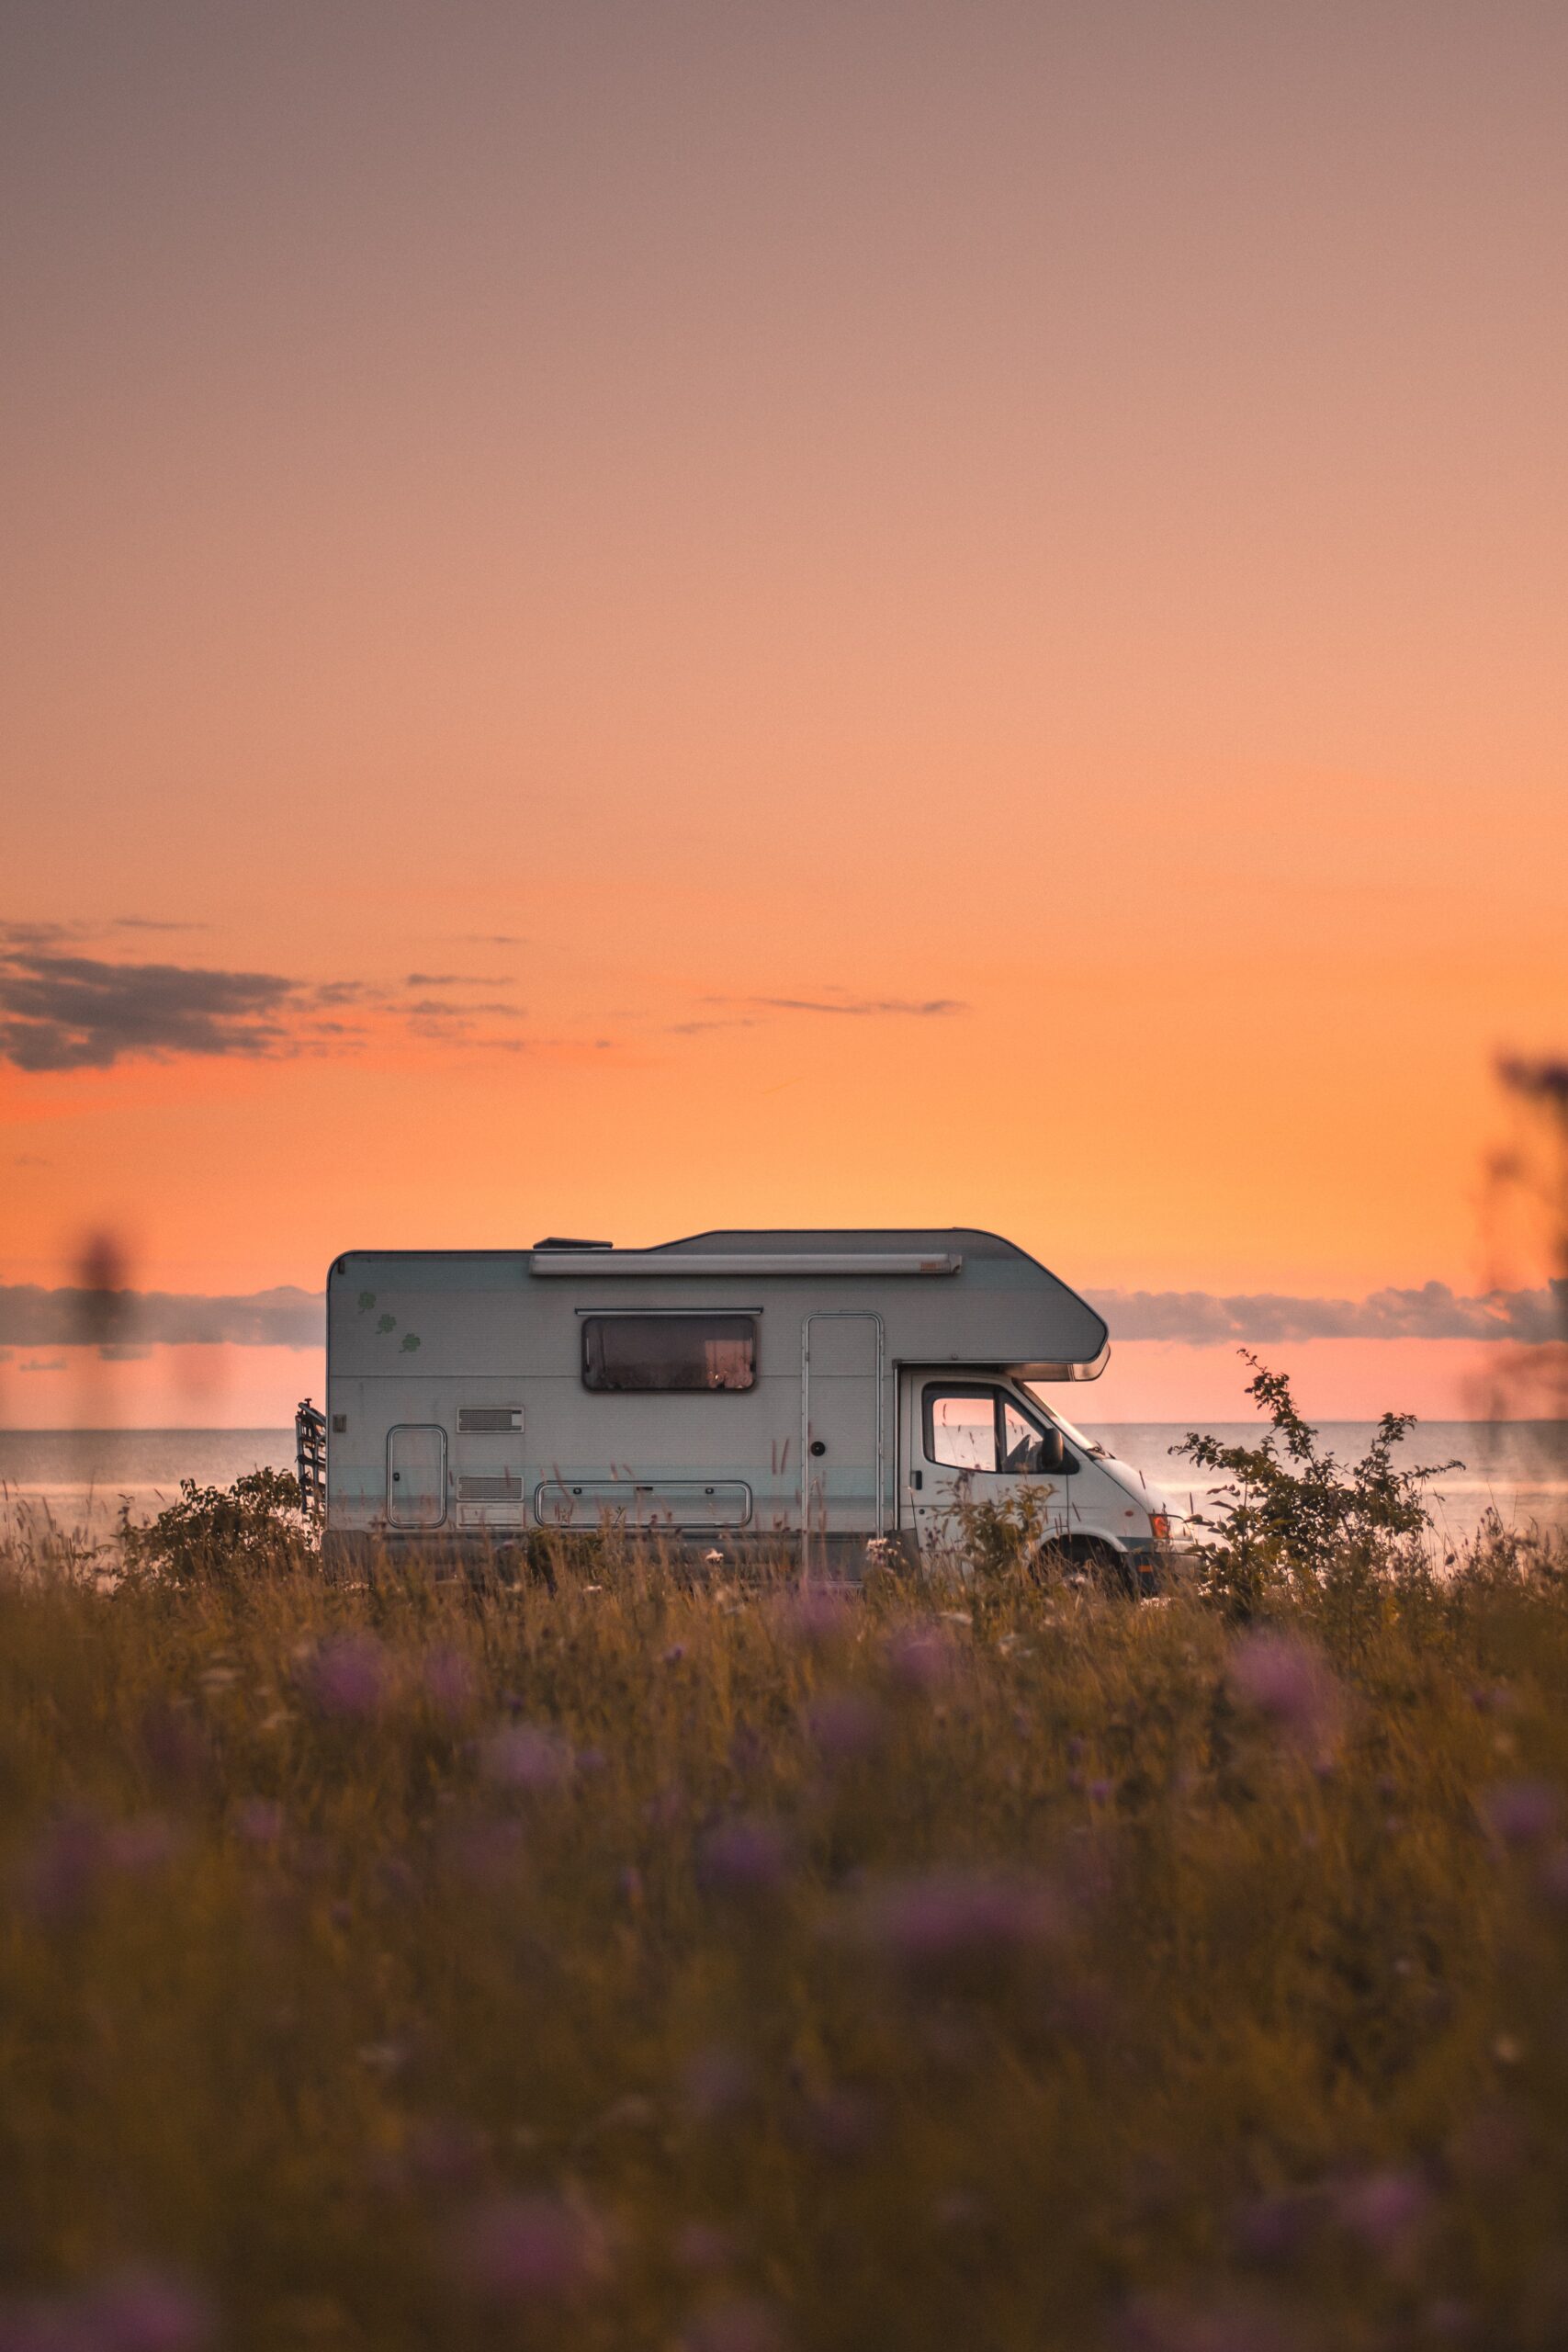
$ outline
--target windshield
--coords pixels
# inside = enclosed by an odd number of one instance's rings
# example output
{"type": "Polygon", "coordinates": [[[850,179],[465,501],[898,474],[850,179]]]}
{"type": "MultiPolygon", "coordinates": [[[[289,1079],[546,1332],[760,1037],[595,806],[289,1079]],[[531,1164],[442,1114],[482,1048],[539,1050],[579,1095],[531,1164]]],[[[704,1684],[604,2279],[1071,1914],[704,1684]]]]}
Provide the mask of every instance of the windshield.
{"type": "Polygon", "coordinates": [[[1104,1458],[1111,1458],[1107,1448],[1079,1430],[1043,1397],[1037,1385],[1025,1383],[1030,1398],[1039,1406],[1072,1442],[1088,1453],[1104,1458]]]}

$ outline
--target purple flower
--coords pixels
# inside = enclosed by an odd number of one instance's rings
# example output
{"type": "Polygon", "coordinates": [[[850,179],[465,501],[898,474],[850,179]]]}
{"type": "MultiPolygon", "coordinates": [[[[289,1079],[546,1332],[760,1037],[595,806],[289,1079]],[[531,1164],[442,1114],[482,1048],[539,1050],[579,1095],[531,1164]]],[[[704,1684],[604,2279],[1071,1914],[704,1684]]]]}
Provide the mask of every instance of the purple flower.
{"type": "Polygon", "coordinates": [[[717,2122],[736,2114],[749,2100],[754,2086],[753,2071],[745,2055],[724,2044],[710,2044],[694,2052],[685,2066],[682,2080],[682,2094],[686,2107],[697,2120],[709,2123],[717,2122]]]}
{"type": "Polygon", "coordinates": [[[869,1894],[862,1914],[861,1933],[908,1973],[918,1976],[965,1973],[1047,1949],[1058,1943],[1065,1928],[1065,1907],[1057,1892],[1032,1875],[979,1868],[946,1868],[887,1882],[869,1894]]]}
{"type": "Polygon", "coordinates": [[[1118,2338],[1125,2352],[1282,2352],[1300,2342],[1296,2330],[1284,2328],[1270,2312],[1241,2301],[1190,2309],[1160,2300],[1140,2299],[1123,2314],[1118,2338]]]}
{"type": "Polygon", "coordinates": [[[737,2249],[728,2233],[715,2224],[693,2220],[678,2229],[672,2243],[673,2258],[682,2268],[694,2273],[712,2273],[727,2268],[735,2259],[737,2249]]]}
{"type": "Polygon", "coordinates": [[[1340,1713],[1340,1692],[1325,1662],[1317,1649],[1290,1634],[1260,1630],[1243,1635],[1232,1648],[1228,1670],[1230,1685],[1240,1702],[1271,1721],[1286,1741],[1302,1747],[1317,1747],[1337,1736],[1340,1713]]]}
{"type": "Polygon", "coordinates": [[[841,1638],[849,1629],[853,1612],[841,1596],[817,1587],[801,1587],[784,1597],[775,1612],[775,1621],[782,1634],[810,1647],[823,1647],[841,1638]]]}
{"type": "Polygon", "coordinates": [[[713,2305],[693,2317],[680,2337],[682,2352],[784,2352],[787,2342],[778,2320],[769,2306],[751,2299],[732,2299],[713,2305]]]}
{"type": "Polygon", "coordinates": [[[878,2106],[869,2094],[853,2086],[839,2086],[812,2099],[806,2108],[801,2120],[803,2138],[822,2154],[836,2162],[850,2163],[865,2156],[876,2139],[881,2120],[878,2106]]]}
{"type": "Polygon", "coordinates": [[[1300,2191],[1280,2191],[1261,2195],[1242,2209],[1235,2218],[1235,2233],[1238,2250],[1251,2261],[1270,2266],[1289,2261],[1299,2252],[1311,2232],[1317,2211],[1311,2199],[1300,2191]]]}
{"type": "Polygon", "coordinates": [[[141,1747],[151,1768],[164,1781],[186,1784],[200,1775],[210,1758],[207,1740],[187,1713],[174,1707],[151,1707],[143,1719],[141,1734],[141,1747]]]}
{"type": "Polygon", "coordinates": [[[285,1819],[282,1806],[273,1800],[255,1798],[246,1801],[237,1808],[233,1820],[234,1831],[244,1842],[254,1845],[274,1845],[282,1836],[285,1819]]]}
{"type": "Polygon", "coordinates": [[[386,1700],[389,1678],[386,1654],[381,1644],[370,1634],[355,1632],[334,1635],[318,1644],[302,1663],[299,1679],[307,1696],[322,1714],[364,1720],[378,1713],[386,1700]]]}
{"type": "Polygon", "coordinates": [[[951,1635],[942,1627],[903,1628],[887,1642],[886,1655],[889,1672],[896,1684],[911,1692],[930,1693],[944,1687],[953,1679],[958,1669],[958,1654],[951,1635]]]}
{"type": "Polygon", "coordinates": [[[477,1697],[479,1679],[472,1660],[464,1651],[448,1646],[432,1650],[424,1658],[422,1670],[422,1684],[425,1696],[435,1712],[455,1721],[468,1713],[477,1697]]]}
{"type": "Polygon", "coordinates": [[[519,1723],[498,1730],[485,1744],[481,1759],[486,1776],[502,1787],[538,1793],[558,1790],[571,1779],[576,1760],[570,1744],[558,1732],[542,1726],[519,1723]]]}
{"type": "Polygon", "coordinates": [[[214,2323],[209,2306],[188,2284],[167,2275],[139,2268],[125,2271],[105,2281],[90,2300],[91,2340],[105,2352],[197,2352],[211,2341],[214,2323]]]}
{"type": "Polygon", "coordinates": [[[853,1690],[826,1690],[813,1702],[807,1713],[807,1727],[812,1741],[827,1763],[837,1764],[853,1762],[873,1754],[881,1744],[885,1732],[884,1712],[875,1701],[853,1690]]]}
{"type": "Polygon", "coordinates": [[[734,1816],[716,1825],[705,1835],[698,1849],[697,1873],[699,1883],[706,1889],[729,1894],[756,1896],[775,1893],[786,1875],[789,1855],[784,1834],[773,1822],[752,1816],[734,1816]]]}
{"type": "Polygon", "coordinates": [[[513,1818],[482,1820],[470,1819],[454,1825],[443,1841],[443,1852],[449,1864],[467,1880],[480,1887],[493,1887],[511,1882],[515,1875],[524,1847],[521,1825],[513,1818]]]}
{"type": "Polygon", "coordinates": [[[483,2165],[487,2145],[484,2136],[474,2125],[459,2119],[428,2119],[417,2125],[411,2134],[405,2153],[409,2170],[421,2184],[434,2190],[463,2188],[473,2185],[483,2165]]]}
{"type": "Polygon", "coordinates": [[[173,1860],[182,1844],[181,1835],[175,1826],[159,1815],[142,1815],[112,1827],[106,1833],[105,1858],[111,1868],[133,1876],[160,1870],[173,1860]]]}
{"type": "Polygon", "coordinates": [[[200,2352],[213,2340],[214,2320],[209,2304],[191,2286],[171,2275],[139,2267],[115,2272],[96,2284],[57,2295],[37,2297],[0,2306],[0,2352],[200,2352]]]}
{"type": "Polygon", "coordinates": [[[1408,2170],[1385,2169],[1366,2174],[1342,2183],[1333,2203],[1337,2220],[1373,2254],[1389,2257],[1407,2251],[1427,2215],[1431,2201],[1429,2190],[1418,2175],[1408,2170]]]}
{"type": "Polygon", "coordinates": [[[23,1906],[44,1925],[62,1925],[83,1917],[96,1897],[107,1862],[105,1833],[98,1816],[82,1809],[62,1815],[43,1829],[18,1866],[18,1894],[23,1906]]]}
{"type": "Polygon", "coordinates": [[[564,2302],[577,2299],[607,2268],[607,2249],[602,2226],[584,2210],[549,2194],[513,2194],[491,2199],[474,2209],[465,2219],[454,2240],[454,2267],[462,2285],[481,2300],[499,2303],[564,2302]]]}
{"type": "Polygon", "coordinates": [[[1562,1808],[1557,1790],[1545,1782],[1516,1781],[1497,1783],[1483,1792],[1478,1802],[1482,1816],[1492,1835],[1503,1845],[1518,1847],[1542,1844],[1558,1827],[1562,1808]]]}

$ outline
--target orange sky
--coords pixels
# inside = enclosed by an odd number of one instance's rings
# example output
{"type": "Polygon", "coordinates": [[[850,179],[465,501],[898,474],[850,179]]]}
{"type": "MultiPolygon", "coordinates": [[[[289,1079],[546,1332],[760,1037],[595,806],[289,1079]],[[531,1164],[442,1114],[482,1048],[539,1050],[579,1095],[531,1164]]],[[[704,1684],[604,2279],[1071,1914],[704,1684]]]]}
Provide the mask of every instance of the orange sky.
{"type": "MultiPolygon", "coordinates": [[[[1556,287],[1568,224],[1568,15],[1551,5],[196,5],[19,0],[0,19],[0,300],[12,327],[0,650],[6,810],[0,907],[16,954],[276,977],[270,1035],[231,1026],[207,1052],[165,1036],[98,1066],[0,1068],[0,1283],[62,1282],[87,1231],[119,1235],[136,1282],[186,1291],[310,1284],[343,1246],[526,1242],[550,1229],[648,1241],[715,1223],[974,1223],[1005,1230],[1081,1285],[1336,1294],[1493,1275],[1476,1204],[1499,1047],[1562,1048],[1568,673],[1562,645],[1568,323],[1556,287]]],[[[301,1365],[269,1349],[209,1374],[156,1361],[45,1375],[0,1361],[0,1415],[20,1423],[77,1416],[282,1419],[301,1365]]],[[[1457,1343],[1311,1343],[1316,1410],[1457,1397],[1457,1343]]],[[[1134,1346],[1101,1408],[1180,1417],[1236,1383],[1224,1351],[1134,1346]]]]}

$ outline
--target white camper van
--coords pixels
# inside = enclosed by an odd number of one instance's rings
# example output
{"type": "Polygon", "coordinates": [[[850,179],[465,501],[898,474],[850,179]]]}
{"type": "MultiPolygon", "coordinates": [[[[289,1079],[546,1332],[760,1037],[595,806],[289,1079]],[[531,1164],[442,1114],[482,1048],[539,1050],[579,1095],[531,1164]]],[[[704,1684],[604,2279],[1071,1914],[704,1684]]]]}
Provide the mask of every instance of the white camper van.
{"type": "Polygon", "coordinates": [[[594,1529],[609,1519],[726,1560],[788,1550],[807,1568],[854,1575],[877,1538],[928,1559],[952,1541],[956,1504],[1045,1487],[1052,1536],[1084,1564],[1136,1592],[1151,1577],[1168,1526],[1159,1497],[1041,1401],[1043,1385],[1095,1378],[1108,1359],[1107,1328],[1091,1307],[1020,1248],[988,1232],[960,1230],[713,1231],[644,1250],[553,1238],[519,1251],[350,1252],[334,1261],[327,1283],[328,1375],[324,1551],[340,1565],[399,1544],[506,1551],[537,1529],[594,1529]]]}

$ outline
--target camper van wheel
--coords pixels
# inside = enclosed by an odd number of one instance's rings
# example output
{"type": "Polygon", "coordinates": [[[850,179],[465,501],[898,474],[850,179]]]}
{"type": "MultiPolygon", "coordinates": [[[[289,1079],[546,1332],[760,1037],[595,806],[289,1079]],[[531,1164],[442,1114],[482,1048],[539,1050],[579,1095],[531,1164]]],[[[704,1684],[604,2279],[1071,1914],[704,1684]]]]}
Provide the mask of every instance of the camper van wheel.
{"type": "Polygon", "coordinates": [[[1094,1537],[1074,1535],[1059,1545],[1049,1545],[1042,1555],[1042,1564],[1047,1577],[1055,1566],[1070,1577],[1080,1577],[1110,1598],[1137,1599],[1139,1591],[1138,1578],[1130,1562],[1113,1547],[1094,1537]]]}

